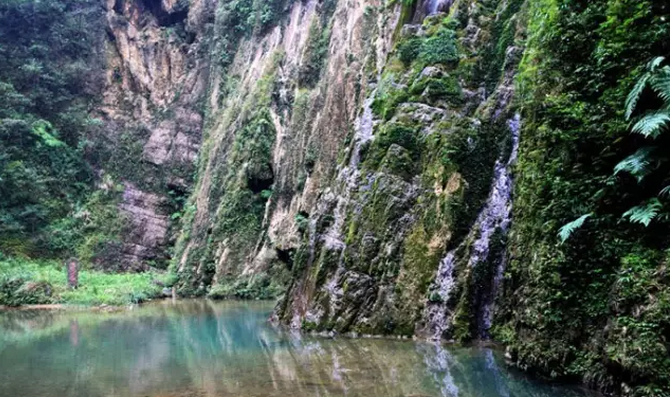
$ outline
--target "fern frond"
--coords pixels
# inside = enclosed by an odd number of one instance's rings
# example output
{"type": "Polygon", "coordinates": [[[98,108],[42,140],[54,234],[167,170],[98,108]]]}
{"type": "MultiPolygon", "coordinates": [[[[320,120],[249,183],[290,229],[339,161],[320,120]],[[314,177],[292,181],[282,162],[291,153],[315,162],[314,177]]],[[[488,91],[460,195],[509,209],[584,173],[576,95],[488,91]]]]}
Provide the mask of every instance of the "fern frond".
{"type": "Polygon", "coordinates": [[[654,72],[664,61],[666,57],[661,56],[653,58],[648,64],[647,67],[650,72],[654,72]]]}
{"type": "Polygon", "coordinates": [[[559,229],[558,235],[560,238],[562,243],[565,243],[570,236],[578,229],[583,226],[584,222],[590,217],[592,216],[592,213],[582,215],[582,216],[573,221],[566,224],[559,229]]]}
{"type": "Polygon", "coordinates": [[[659,192],[659,196],[670,196],[670,185],[669,185],[665,187],[659,192]]]}
{"type": "Polygon", "coordinates": [[[650,168],[652,160],[650,154],[657,148],[653,147],[644,147],[639,149],[633,154],[618,163],[614,169],[614,176],[622,172],[628,172],[640,182],[647,175],[651,172],[650,168]]]}
{"type": "Polygon", "coordinates": [[[658,72],[649,79],[649,84],[656,93],[664,102],[668,102],[670,99],[670,66],[665,66],[658,72]]]}
{"type": "Polygon", "coordinates": [[[626,100],[625,107],[626,107],[625,118],[628,120],[630,120],[636,108],[642,93],[647,85],[651,77],[651,76],[648,72],[637,82],[633,89],[629,94],[626,100]]]}
{"type": "Polygon", "coordinates": [[[636,122],[632,129],[632,132],[640,134],[646,137],[650,137],[654,139],[661,135],[665,128],[667,123],[670,122],[670,112],[666,111],[659,111],[657,112],[649,113],[636,122]]]}
{"type": "Polygon", "coordinates": [[[622,218],[627,219],[633,223],[638,223],[643,224],[646,228],[658,216],[663,205],[659,200],[654,198],[645,203],[630,209],[625,213],[623,214],[622,218]]]}

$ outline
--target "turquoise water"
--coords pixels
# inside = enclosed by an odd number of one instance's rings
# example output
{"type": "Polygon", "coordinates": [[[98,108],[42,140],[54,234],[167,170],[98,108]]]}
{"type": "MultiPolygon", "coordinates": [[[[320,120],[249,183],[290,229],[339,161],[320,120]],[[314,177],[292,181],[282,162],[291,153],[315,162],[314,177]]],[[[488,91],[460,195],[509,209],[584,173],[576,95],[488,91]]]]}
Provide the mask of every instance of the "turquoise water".
{"type": "Polygon", "coordinates": [[[583,391],[544,384],[508,371],[498,353],[486,348],[453,348],[418,342],[370,339],[327,339],[282,332],[266,322],[273,306],[263,303],[186,301],[173,303],[164,302],[116,313],[18,311],[0,312],[0,397],[112,397],[253,397],[267,396],[298,397],[307,396],[416,397],[433,396],[494,397],[529,396],[556,397],[587,396],[583,391]]]}

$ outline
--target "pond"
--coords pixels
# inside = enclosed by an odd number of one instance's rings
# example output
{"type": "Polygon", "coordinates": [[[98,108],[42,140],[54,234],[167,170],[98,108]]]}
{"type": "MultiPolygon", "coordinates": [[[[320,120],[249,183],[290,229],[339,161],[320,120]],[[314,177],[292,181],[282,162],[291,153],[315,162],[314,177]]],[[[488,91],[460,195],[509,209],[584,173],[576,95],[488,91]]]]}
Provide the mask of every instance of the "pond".
{"type": "Polygon", "coordinates": [[[104,313],[61,311],[0,311],[0,396],[59,397],[247,397],[274,396],[291,397],[314,396],[408,397],[439,396],[487,397],[502,396],[582,397],[589,395],[580,389],[545,384],[508,370],[499,352],[486,348],[461,348],[441,346],[425,342],[373,339],[322,338],[287,332],[272,326],[266,321],[272,309],[272,304],[253,302],[213,302],[204,300],[155,303],[120,312],[104,313]]]}

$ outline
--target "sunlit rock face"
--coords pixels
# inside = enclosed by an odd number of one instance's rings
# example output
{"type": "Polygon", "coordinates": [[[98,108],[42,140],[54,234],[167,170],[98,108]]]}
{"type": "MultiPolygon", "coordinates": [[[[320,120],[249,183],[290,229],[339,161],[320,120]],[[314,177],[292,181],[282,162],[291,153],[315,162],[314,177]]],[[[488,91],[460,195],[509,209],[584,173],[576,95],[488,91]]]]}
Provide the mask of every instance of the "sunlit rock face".
{"type": "MultiPolygon", "coordinates": [[[[382,2],[306,1],[281,1],[271,24],[248,26],[249,33],[232,35],[229,27],[241,25],[226,5],[217,3],[213,26],[231,45],[224,52],[228,62],[211,73],[207,101],[209,110],[196,183],[175,249],[174,263],[182,294],[227,297],[277,296],[287,288],[275,317],[296,328],[377,334],[419,335],[437,339],[486,339],[495,313],[495,301],[505,263],[504,242],[509,227],[513,186],[511,172],[519,142],[518,122],[512,108],[514,77],[523,49],[514,46],[514,36],[523,31],[516,16],[520,5],[501,2],[495,7],[478,8],[465,1],[429,1],[386,7],[382,2]]],[[[159,123],[148,140],[148,158],[157,163],[170,154],[183,156],[183,151],[161,146],[173,130],[159,123]]],[[[205,21],[209,4],[191,2],[187,27],[205,21]]],[[[184,113],[174,121],[191,120],[184,113]]],[[[163,91],[151,92],[159,101],[163,91]]],[[[139,74],[151,80],[151,72],[139,74]]]]}
{"type": "Polygon", "coordinates": [[[303,235],[303,244],[297,248],[292,268],[299,273],[278,307],[277,318],[297,328],[368,334],[416,335],[436,340],[488,339],[505,264],[504,242],[510,227],[513,190],[511,171],[518,153],[520,120],[511,107],[514,77],[523,49],[510,45],[498,59],[476,56],[498,45],[498,37],[489,37],[493,20],[504,14],[511,20],[496,22],[514,24],[514,10],[502,3],[488,14],[449,2],[427,2],[414,8],[415,15],[406,15],[408,21],[426,13],[421,25],[405,25],[399,32],[396,51],[389,53],[379,73],[368,81],[370,87],[351,125],[353,133],[330,184],[321,192],[303,235]],[[463,70],[466,60],[473,63],[472,70],[463,70]],[[430,46],[439,42],[443,53],[430,46]],[[453,55],[447,50],[453,42],[453,55]]]}
{"type": "MultiPolygon", "coordinates": [[[[392,43],[399,7],[383,10],[383,2],[286,1],[277,22],[250,36],[241,37],[232,53],[234,57],[225,75],[213,75],[209,101],[211,121],[207,128],[208,141],[200,155],[199,179],[190,202],[196,207],[176,248],[177,261],[184,291],[201,294],[209,291],[211,286],[231,293],[227,287],[242,278],[245,285],[269,273],[281,275],[283,288],[297,249],[303,245],[304,228],[310,228],[310,216],[320,204],[319,198],[339,171],[337,165],[349,139],[360,108],[371,88],[365,81],[379,74],[392,43]],[[244,151],[237,149],[258,143],[268,145],[257,149],[254,158],[250,149],[244,151]],[[253,142],[245,136],[263,131],[253,142]],[[227,82],[235,81],[235,88],[224,90],[227,82]],[[262,181],[272,181],[272,186],[264,186],[262,181]],[[235,219],[242,210],[248,215],[235,219]]],[[[372,124],[367,127],[372,135],[372,124]]]]}

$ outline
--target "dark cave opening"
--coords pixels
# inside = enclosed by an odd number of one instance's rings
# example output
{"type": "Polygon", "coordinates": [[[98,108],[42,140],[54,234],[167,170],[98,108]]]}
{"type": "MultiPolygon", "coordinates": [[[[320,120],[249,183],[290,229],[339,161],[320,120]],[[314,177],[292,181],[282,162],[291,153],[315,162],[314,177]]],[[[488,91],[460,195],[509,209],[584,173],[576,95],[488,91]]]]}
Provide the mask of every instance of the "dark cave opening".
{"type": "Polygon", "coordinates": [[[285,249],[275,248],[278,260],[286,265],[286,268],[290,270],[292,268],[294,253],[295,255],[295,249],[293,248],[285,249]]]}
{"type": "Polygon", "coordinates": [[[254,194],[258,194],[266,190],[271,189],[274,182],[274,173],[270,164],[268,164],[266,168],[261,172],[253,172],[252,175],[247,174],[247,183],[248,187],[254,194]]]}
{"type": "Polygon", "coordinates": [[[169,12],[163,9],[162,2],[161,0],[140,0],[140,3],[144,9],[152,13],[160,26],[167,27],[173,26],[184,22],[188,15],[189,8],[187,3],[179,2],[179,4],[173,12],[169,12]]]}

